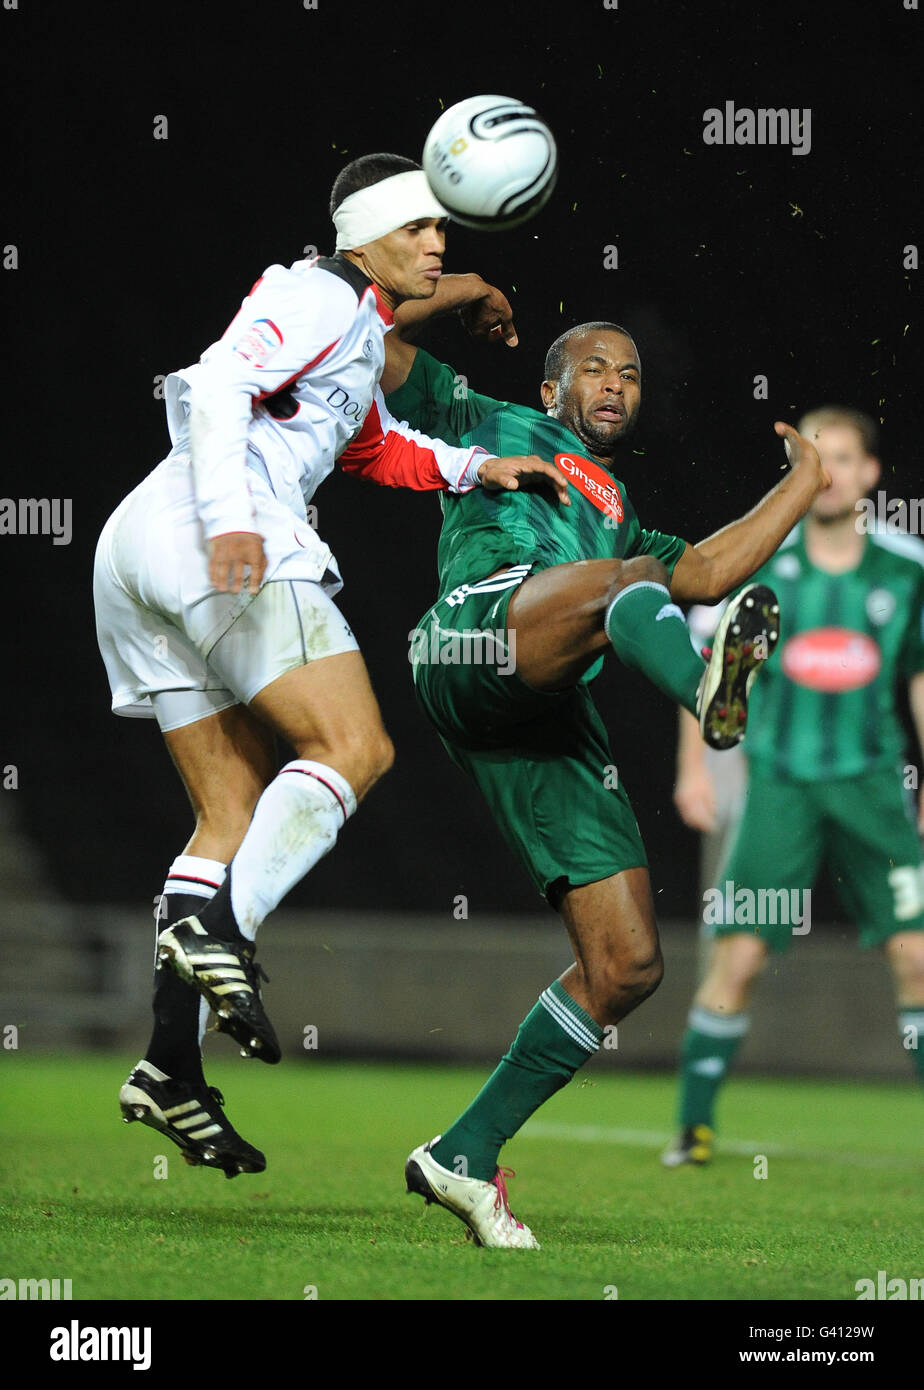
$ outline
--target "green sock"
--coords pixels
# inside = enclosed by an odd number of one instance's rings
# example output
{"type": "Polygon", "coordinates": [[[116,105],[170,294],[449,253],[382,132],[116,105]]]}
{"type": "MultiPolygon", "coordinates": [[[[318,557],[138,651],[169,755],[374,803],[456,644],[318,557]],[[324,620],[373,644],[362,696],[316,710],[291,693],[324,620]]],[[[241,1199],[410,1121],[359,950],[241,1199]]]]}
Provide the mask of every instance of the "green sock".
{"type": "Polygon", "coordinates": [[[624,664],[641,672],[664,693],[695,715],[697,689],[704,670],[703,660],[693,647],[688,627],[681,611],[671,600],[667,586],[649,581],[639,581],[620,591],[611,603],[604,620],[605,631],[617,655],[624,664]]]}
{"type": "Polygon", "coordinates": [[[749,1029],[750,1021],[746,1013],[719,1014],[695,1005],[691,1010],[681,1052],[679,1124],[684,1128],[702,1123],[714,1129],[714,1106],[718,1090],[739,1047],[749,1029]]]}
{"type": "Polygon", "coordinates": [[[900,1033],[902,1037],[903,1045],[909,1054],[919,1078],[924,1082],[924,1006],[900,1008],[898,1016],[900,1033]]]}
{"type": "Polygon", "coordinates": [[[431,1150],[436,1161],[451,1172],[489,1182],[495,1176],[500,1148],[551,1095],[561,1088],[600,1046],[604,1032],[556,980],[551,984],[521,1024],[512,1045],[475,1099],[431,1150]]]}

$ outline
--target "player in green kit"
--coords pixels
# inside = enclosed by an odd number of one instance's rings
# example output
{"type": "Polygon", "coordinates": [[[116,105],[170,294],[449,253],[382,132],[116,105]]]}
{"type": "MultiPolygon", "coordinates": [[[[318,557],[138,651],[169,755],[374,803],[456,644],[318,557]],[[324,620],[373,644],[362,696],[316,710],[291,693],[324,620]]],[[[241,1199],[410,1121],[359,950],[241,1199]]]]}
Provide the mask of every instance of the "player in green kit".
{"type": "MultiPolygon", "coordinates": [[[[549,349],[541,391],[544,412],[471,393],[451,369],[410,345],[402,319],[386,341],[388,357],[383,383],[393,415],[445,439],[554,460],[572,485],[567,509],[548,491],[499,491],[480,499],[441,497],[444,519],[439,549],[440,597],[413,633],[411,653],[417,696],[455,763],[473,778],[540,893],[562,914],[576,962],[545,990],[480,1094],[443,1135],[413,1151],[405,1167],[408,1189],[442,1205],[464,1220],[480,1245],[536,1249],[535,1237],[510,1211],[498,1158],[502,1145],[600,1046],[606,1026],[618,1023],[659,985],[662,965],[644,849],[625,790],[612,782],[613,755],[588,687],[608,649],[698,716],[705,738],[728,747],[741,737],[749,684],[778,636],[774,594],[756,587],[729,607],[708,667],[692,648],[679,603],[723,595],[742,583],[773,552],[826,482],[814,447],[787,424],[774,427],[786,442],[793,468],[749,514],[698,545],[641,527],[614,466],[614,454],[636,424],[642,371],[634,342],[621,326],[605,322],[586,323],[562,335],[549,349]]],[[[475,277],[444,277],[444,307],[454,279],[460,304],[480,302],[486,290],[475,277]]],[[[500,307],[500,330],[509,337],[509,306],[500,307]]]]}
{"type": "MultiPolygon", "coordinates": [[[[898,681],[906,680],[918,739],[924,746],[924,544],[917,537],[867,529],[863,499],[879,478],[875,423],[861,412],[833,407],[813,412],[800,421],[800,431],[814,439],[833,486],[817,498],[807,516],[754,578],[772,584],[780,598],[782,649],[754,691],[748,742],[749,787],[741,822],[717,888],[707,893],[703,927],[715,937],[706,974],[694,1001],[682,1047],[678,1136],[661,1158],[667,1166],[705,1163],[712,1157],[717,1093],[748,1030],[747,1007],[754,982],[772,951],[785,950],[805,930],[804,905],[823,861],[829,866],[845,909],[858,927],[861,945],[882,947],[894,975],[902,1041],[924,1082],[924,873],[920,843],[901,774],[904,737],[894,701],[898,681]],[[748,920],[763,889],[766,921],[748,920]]],[[[683,714],[676,800],[688,825],[710,829],[710,790],[701,741],[683,714]]],[[[924,832],[924,806],[917,822],[924,832]]]]}

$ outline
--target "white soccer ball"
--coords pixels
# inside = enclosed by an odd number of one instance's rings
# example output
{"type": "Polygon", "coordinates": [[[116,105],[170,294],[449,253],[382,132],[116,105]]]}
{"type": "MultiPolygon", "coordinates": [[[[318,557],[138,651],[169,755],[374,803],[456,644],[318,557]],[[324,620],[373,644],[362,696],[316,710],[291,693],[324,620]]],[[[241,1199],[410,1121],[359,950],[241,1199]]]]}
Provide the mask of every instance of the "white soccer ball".
{"type": "Polygon", "coordinates": [[[557,149],[552,133],[533,109],[514,99],[492,94],[468,98],[444,111],[427,135],[421,164],[435,195],[456,222],[482,230],[501,230],[524,223],[546,203],[554,188],[558,172],[557,149]]]}

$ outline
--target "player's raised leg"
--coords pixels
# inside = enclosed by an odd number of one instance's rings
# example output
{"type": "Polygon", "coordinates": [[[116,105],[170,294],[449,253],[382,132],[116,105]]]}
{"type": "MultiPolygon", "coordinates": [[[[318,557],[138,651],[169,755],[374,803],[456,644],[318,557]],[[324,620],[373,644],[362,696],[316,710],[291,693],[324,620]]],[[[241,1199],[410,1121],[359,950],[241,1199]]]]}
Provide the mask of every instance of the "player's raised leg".
{"type": "MultiPolygon", "coordinates": [[[[161,930],[201,910],[223,883],[227,863],[242,840],[258,798],[274,773],[274,736],[239,704],[171,729],[171,720],[198,713],[204,700],[201,692],[173,692],[153,699],[169,751],[186,788],[196,819],[195,833],[170,868],[158,905],[157,920],[161,930]]],[[[152,1125],[179,1146],[188,1162],[222,1168],[229,1178],[242,1171],[263,1171],[265,1157],[240,1137],[221,1110],[224,1098],[204,1081],[200,1047],[209,1010],[197,991],[156,961],[154,988],[154,1029],[144,1058],[137,1064],[119,1092],[123,1118],[152,1125]]]]}
{"type": "Polygon", "coordinates": [[[714,747],[727,747],[744,737],[748,696],[755,674],[778,642],[779,627],[777,599],[766,586],[750,586],[729,604],[705,667],[693,648],[682,610],[671,601],[666,567],[654,557],[642,556],[629,560],[591,560],[552,567],[525,581],[514,594],[508,609],[508,626],[516,632],[517,673],[525,683],[538,690],[560,690],[575,684],[591,664],[612,647],[625,665],[644,673],[661,691],[698,716],[703,737],[714,747]]]}
{"type": "Polygon", "coordinates": [[[230,1033],[247,1053],[271,1062],[278,1061],[282,1052],[262,1005],[253,945],[258,926],[290,890],[333,847],[341,828],[370,788],[389,767],[394,756],[361,655],[355,650],[319,658],[282,675],[259,691],[249,703],[254,714],[293,746],[296,754],[266,789],[221,888],[201,912],[160,935],[160,954],[180,976],[195,985],[219,1016],[219,1026],[230,1033]]]}

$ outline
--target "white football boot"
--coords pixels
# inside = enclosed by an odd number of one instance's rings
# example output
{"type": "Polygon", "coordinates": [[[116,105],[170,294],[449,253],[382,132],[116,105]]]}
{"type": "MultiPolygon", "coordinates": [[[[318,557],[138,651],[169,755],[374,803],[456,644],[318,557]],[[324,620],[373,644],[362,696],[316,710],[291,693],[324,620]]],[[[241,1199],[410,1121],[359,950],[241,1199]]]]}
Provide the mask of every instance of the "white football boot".
{"type": "Polygon", "coordinates": [[[430,1150],[440,1139],[439,1135],[428,1143],[415,1149],[406,1161],[405,1174],[408,1192],[423,1196],[428,1205],[434,1202],[446,1208],[465,1223],[477,1245],[491,1248],[540,1249],[540,1245],[528,1227],[516,1219],[510,1209],[505,1182],[505,1170],[498,1168],[493,1180],[485,1181],[461,1176],[442,1167],[431,1155],[430,1150]]]}

